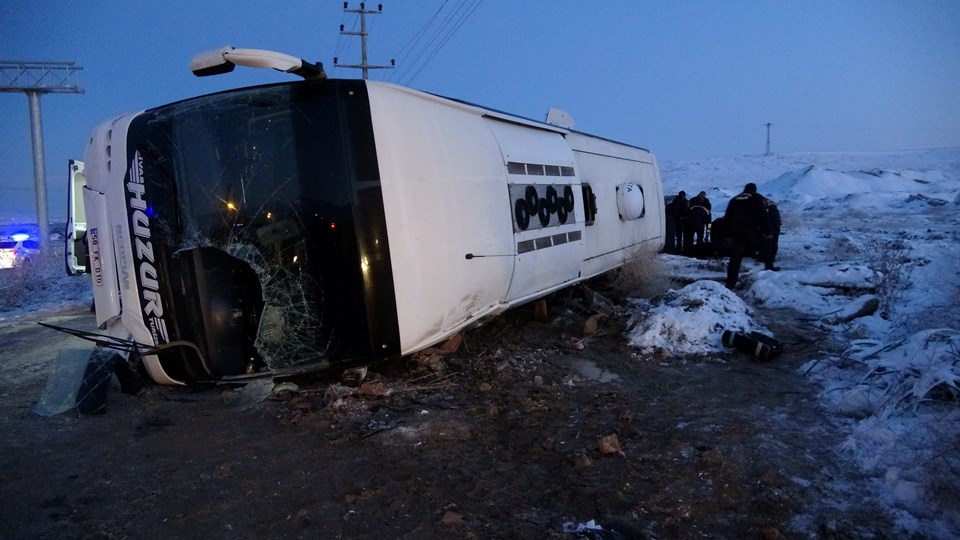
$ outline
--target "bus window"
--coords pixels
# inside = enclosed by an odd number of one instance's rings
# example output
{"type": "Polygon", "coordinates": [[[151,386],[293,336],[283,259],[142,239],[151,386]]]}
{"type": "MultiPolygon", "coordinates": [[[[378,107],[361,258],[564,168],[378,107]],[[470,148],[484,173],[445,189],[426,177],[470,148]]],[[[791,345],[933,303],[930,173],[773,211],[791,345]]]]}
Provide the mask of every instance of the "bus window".
{"type": "Polygon", "coordinates": [[[582,184],[582,190],[584,209],[585,221],[585,225],[593,225],[597,211],[596,202],[596,197],[593,192],[591,186],[588,184],[582,184]]]}

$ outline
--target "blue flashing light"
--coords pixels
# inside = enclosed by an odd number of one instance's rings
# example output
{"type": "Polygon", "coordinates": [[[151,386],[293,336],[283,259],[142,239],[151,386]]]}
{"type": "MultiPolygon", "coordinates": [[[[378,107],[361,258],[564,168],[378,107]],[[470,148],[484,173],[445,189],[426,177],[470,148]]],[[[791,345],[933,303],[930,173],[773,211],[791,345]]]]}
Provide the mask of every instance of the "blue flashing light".
{"type": "Polygon", "coordinates": [[[25,240],[29,239],[29,234],[23,233],[17,233],[12,235],[11,234],[11,239],[17,242],[25,241],[25,240]]]}

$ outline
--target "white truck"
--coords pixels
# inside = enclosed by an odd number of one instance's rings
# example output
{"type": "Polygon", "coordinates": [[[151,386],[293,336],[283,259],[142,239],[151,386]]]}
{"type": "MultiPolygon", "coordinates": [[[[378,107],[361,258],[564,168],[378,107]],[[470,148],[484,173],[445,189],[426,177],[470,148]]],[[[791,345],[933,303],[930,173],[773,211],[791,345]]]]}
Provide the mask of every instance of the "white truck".
{"type": "MultiPolygon", "coordinates": [[[[67,263],[69,272],[90,272],[93,280],[97,322],[104,336],[138,355],[152,379],[163,384],[186,384],[320,366],[344,360],[375,359],[410,354],[440,342],[484,318],[616,268],[632,258],[653,255],[663,246],[663,193],[656,160],[648,150],[575,131],[568,116],[553,109],[544,122],[377,81],[321,79],[313,69],[306,80],[238,89],[190,99],[108,120],[92,131],[84,163],[71,162],[67,263]]],[[[300,73],[314,66],[277,53],[228,48],[198,56],[191,66],[200,75],[228,71],[236,63],[300,73]]]]}

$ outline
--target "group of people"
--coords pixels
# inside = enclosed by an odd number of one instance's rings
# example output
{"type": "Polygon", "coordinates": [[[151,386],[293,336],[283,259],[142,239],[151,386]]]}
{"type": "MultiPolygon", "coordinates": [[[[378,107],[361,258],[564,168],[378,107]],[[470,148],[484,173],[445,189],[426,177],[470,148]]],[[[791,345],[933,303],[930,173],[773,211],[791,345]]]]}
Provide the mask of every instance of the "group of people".
{"type": "Polygon", "coordinates": [[[666,223],[666,234],[665,251],[669,253],[682,254],[693,254],[696,250],[695,246],[703,246],[709,242],[708,227],[712,220],[712,206],[704,191],[702,191],[692,199],[688,200],[684,191],[680,191],[678,195],[665,205],[666,223]]]}
{"type": "Polygon", "coordinates": [[[710,252],[729,255],[726,284],[730,289],[736,286],[743,257],[755,254],[768,270],[779,271],[775,264],[781,227],[781,216],[775,202],[758,194],[755,183],[747,183],[743,192],[730,199],[724,216],[713,221],[711,204],[704,191],[688,201],[685,191],[681,191],[665,206],[666,228],[665,252],[675,254],[702,255],[710,252]]]}

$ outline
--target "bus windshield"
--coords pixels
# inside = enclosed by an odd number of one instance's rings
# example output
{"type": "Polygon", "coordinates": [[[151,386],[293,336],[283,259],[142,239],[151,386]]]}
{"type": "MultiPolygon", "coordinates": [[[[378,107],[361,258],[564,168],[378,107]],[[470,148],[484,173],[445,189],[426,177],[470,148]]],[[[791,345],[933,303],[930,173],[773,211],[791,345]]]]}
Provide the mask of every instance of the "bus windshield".
{"type": "MultiPolygon", "coordinates": [[[[276,369],[344,352],[342,345],[359,342],[350,333],[365,329],[362,300],[349,295],[362,293],[351,203],[356,184],[377,179],[376,162],[358,158],[373,150],[368,103],[357,99],[357,81],[310,81],[251,88],[200,97],[147,111],[131,124],[128,136],[128,153],[141,155],[153,243],[165,251],[161,258],[170,284],[167,293],[177,310],[177,337],[194,342],[211,358],[233,357],[259,360],[276,369]],[[223,318],[240,320],[232,326],[216,327],[223,318]]],[[[240,365],[214,366],[207,371],[234,372],[243,369],[240,365]]]]}

